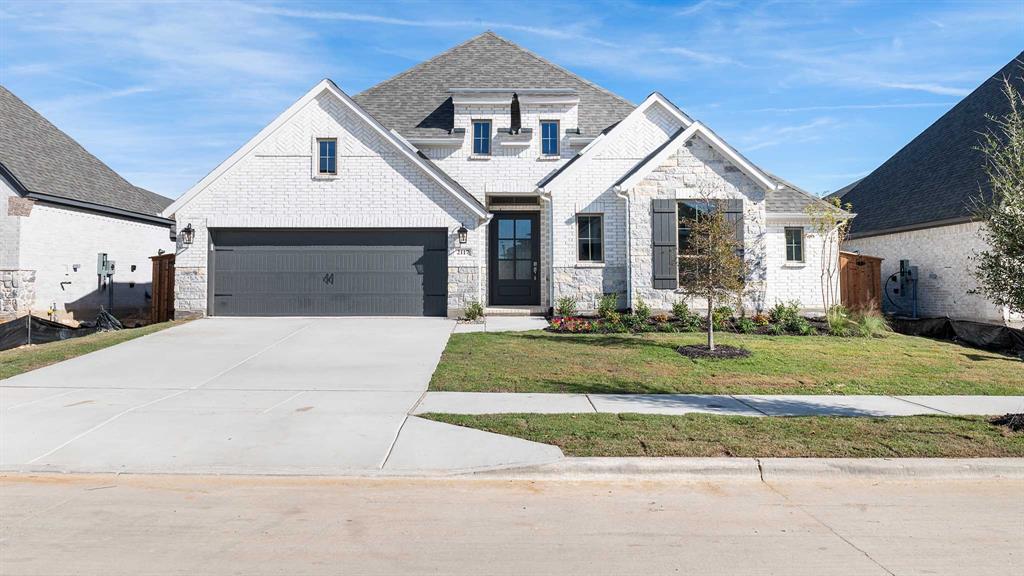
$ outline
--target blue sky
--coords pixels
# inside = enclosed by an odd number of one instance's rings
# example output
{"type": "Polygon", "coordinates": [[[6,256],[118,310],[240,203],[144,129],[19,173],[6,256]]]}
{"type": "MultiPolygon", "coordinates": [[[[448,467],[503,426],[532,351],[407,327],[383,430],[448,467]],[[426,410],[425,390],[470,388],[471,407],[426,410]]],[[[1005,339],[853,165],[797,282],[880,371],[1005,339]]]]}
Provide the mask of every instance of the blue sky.
{"type": "Polygon", "coordinates": [[[715,130],[760,166],[816,193],[831,191],[871,171],[1024,48],[1024,0],[988,2],[751,2],[716,0],[673,2],[547,2],[518,4],[513,10],[507,2],[274,2],[6,2],[0,5],[0,81],[133,183],[176,198],[325,76],[352,95],[488,28],[637,103],[655,89],[715,130]]]}

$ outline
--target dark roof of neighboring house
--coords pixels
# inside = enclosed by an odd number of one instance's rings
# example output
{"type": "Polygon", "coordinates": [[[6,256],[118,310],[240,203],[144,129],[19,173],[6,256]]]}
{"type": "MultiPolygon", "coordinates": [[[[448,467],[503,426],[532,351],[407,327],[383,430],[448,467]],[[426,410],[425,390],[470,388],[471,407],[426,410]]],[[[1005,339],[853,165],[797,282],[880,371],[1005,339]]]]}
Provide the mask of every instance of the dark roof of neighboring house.
{"type": "Polygon", "coordinates": [[[493,33],[488,31],[354,96],[354,100],[388,128],[396,130],[404,136],[423,136],[447,134],[454,126],[454,110],[449,89],[458,88],[496,89],[567,88],[575,90],[579,98],[579,130],[582,135],[593,136],[625,117],[635,107],[630,102],[580,77],[493,33]]]}
{"type": "Polygon", "coordinates": [[[851,190],[864,179],[862,178],[852,182],[841,188],[823,197],[827,199],[837,198],[842,199],[845,194],[851,190]]]}
{"type": "Polygon", "coordinates": [[[4,87],[0,85],[0,164],[17,182],[23,192],[34,193],[151,216],[157,214],[172,202],[170,199],[132,185],[62,131],[4,87]]]}
{"type": "Polygon", "coordinates": [[[984,170],[985,158],[976,148],[979,144],[979,135],[992,127],[986,115],[1003,116],[1009,111],[1009,103],[1003,91],[1003,79],[1009,77],[1018,90],[1024,92],[1024,52],[1022,52],[873,172],[843,194],[843,204],[849,202],[858,216],[851,226],[851,235],[860,236],[929,226],[927,224],[971,219],[971,202],[979,197],[991,199],[991,190],[984,170]]]}

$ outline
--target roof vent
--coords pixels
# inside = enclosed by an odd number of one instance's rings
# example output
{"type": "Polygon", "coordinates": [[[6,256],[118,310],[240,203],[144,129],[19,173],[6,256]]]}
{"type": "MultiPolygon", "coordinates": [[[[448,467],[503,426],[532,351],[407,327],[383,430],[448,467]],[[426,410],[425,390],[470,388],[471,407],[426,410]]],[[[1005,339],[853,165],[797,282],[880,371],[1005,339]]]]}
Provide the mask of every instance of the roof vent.
{"type": "Polygon", "coordinates": [[[511,104],[510,134],[518,134],[521,129],[521,114],[519,101],[517,93],[513,93],[511,104]]]}

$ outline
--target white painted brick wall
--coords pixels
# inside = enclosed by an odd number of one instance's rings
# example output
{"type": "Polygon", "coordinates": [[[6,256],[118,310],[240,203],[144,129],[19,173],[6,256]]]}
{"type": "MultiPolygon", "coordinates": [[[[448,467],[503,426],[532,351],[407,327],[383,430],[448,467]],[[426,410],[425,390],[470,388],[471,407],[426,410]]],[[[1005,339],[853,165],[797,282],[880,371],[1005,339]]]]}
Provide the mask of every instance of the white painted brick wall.
{"type": "Polygon", "coordinates": [[[372,130],[368,125],[326,92],[308,104],[247,155],[178,211],[176,218],[180,229],[191,223],[196,231],[193,245],[180,252],[177,260],[176,309],[182,312],[205,312],[208,227],[347,228],[446,228],[449,233],[449,312],[462,307],[466,301],[477,297],[480,282],[468,279],[463,267],[479,268],[485,261],[483,247],[484,227],[477,224],[477,218],[468,208],[372,130]],[[316,138],[333,137],[338,139],[338,175],[334,177],[314,177],[313,155],[316,138]],[[473,247],[472,255],[456,255],[457,229],[463,224],[470,230],[468,246],[473,247]]]}
{"type": "Polygon", "coordinates": [[[23,269],[36,270],[34,311],[42,315],[54,302],[61,316],[72,316],[78,319],[91,319],[100,306],[107,306],[107,292],[97,290],[96,262],[98,253],[105,252],[116,264],[115,285],[115,311],[148,311],[149,302],[144,295],[151,290],[152,264],[148,257],[157,255],[159,249],[171,252],[174,248],[167,227],[143,223],[37,203],[32,207],[31,216],[21,218],[20,265],[23,269]],[[78,271],[73,270],[75,263],[79,265],[78,271]],[[60,282],[71,282],[62,287],[60,282]]]}
{"type": "MultiPolygon", "coordinates": [[[[824,311],[824,301],[822,293],[822,261],[825,250],[821,235],[815,233],[807,219],[780,220],[772,219],[768,224],[765,249],[766,256],[767,288],[764,294],[764,307],[769,308],[777,303],[799,302],[802,308],[809,311],[820,312],[824,311]],[[786,262],[785,227],[801,227],[804,231],[804,263],[786,262]]],[[[838,264],[834,278],[834,294],[837,301],[839,297],[839,283],[838,264]]],[[[833,247],[831,254],[836,255],[834,236],[830,237],[833,247]]]]}
{"type": "Polygon", "coordinates": [[[899,269],[899,260],[906,259],[919,268],[919,314],[923,316],[943,316],[991,323],[1021,325],[1021,315],[1009,315],[1007,311],[982,296],[968,293],[977,287],[977,282],[972,273],[973,264],[970,256],[988,247],[979,233],[980,223],[965,223],[851,240],[845,242],[844,249],[858,251],[862,254],[886,258],[882,263],[882,282],[899,269]]]}

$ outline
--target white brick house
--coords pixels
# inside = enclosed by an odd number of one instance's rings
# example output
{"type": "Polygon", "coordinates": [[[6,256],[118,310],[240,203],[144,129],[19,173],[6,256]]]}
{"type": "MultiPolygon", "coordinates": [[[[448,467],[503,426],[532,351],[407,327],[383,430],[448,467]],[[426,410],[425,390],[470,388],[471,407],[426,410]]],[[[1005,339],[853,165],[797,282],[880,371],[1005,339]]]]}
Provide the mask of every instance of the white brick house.
{"type": "Polygon", "coordinates": [[[29,314],[65,319],[92,320],[100,307],[111,308],[116,315],[148,315],[151,298],[151,256],[175,249],[170,235],[174,222],[157,214],[172,201],[129,183],[5,88],[0,85],[0,319],[29,314]],[[113,277],[97,275],[97,257],[101,252],[116,263],[113,277]]]}
{"type": "Polygon", "coordinates": [[[916,313],[924,317],[944,317],[1013,326],[1024,326],[1023,316],[993,302],[977,291],[978,283],[972,271],[974,255],[988,248],[972,207],[980,197],[990,201],[992,193],[984,168],[986,160],[978,148],[980,135],[993,127],[989,117],[1002,117],[1010,111],[1009,102],[1003,93],[1004,79],[1009,79],[1019,91],[1024,91],[1024,56],[1022,52],[865,178],[835,193],[858,214],[844,249],[883,258],[881,274],[884,292],[882,306],[890,314],[912,315],[915,309],[913,285],[907,282],[901,289],[899,279],[900,261],[905,260],[917,270],[916,313]]]}
{"type": "Polygon", "coordinates": [[[667,308],[680,297],[676,260],[679,217],[708,189],[739,217],[745,256],[753,266],[747,307],[760,308],[781,300],[799,299],[805,308],[820,308],[818,251],[807,230],[805,207],[820,200],[757,168],[708,129],[656,92],[636,106],[488,32],[353,97],[325,79],[162,213],[194,234],[177,252],[176,310],[184,314],[245,315],[391,314],[459,315],[469,302],[537,311],[549,308],[562,296],[577,296],[583,309],[593,308],[602,294],[617,293],[624,308],[642,298],[657,308],[667,308]],[[654,245],[656,235],[671,239],[654,245]]]}

